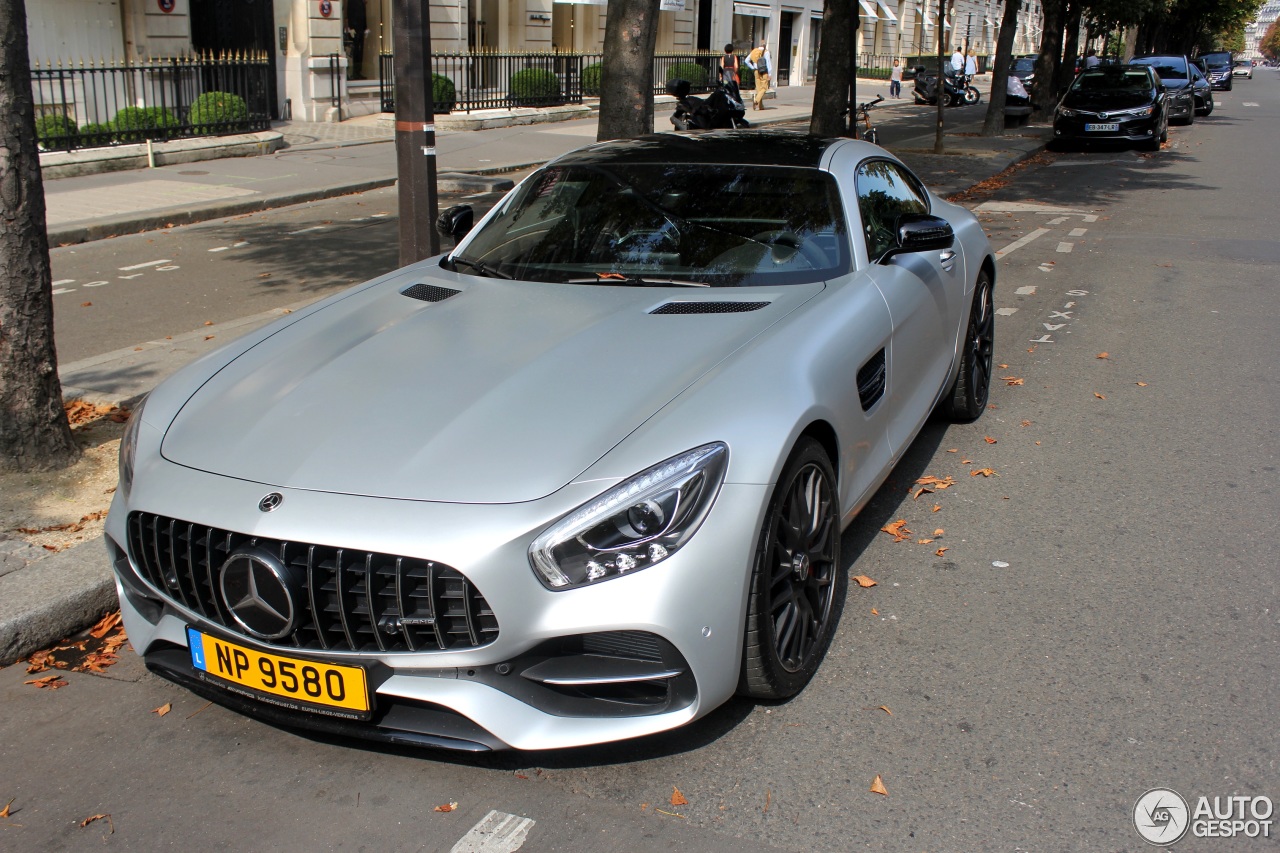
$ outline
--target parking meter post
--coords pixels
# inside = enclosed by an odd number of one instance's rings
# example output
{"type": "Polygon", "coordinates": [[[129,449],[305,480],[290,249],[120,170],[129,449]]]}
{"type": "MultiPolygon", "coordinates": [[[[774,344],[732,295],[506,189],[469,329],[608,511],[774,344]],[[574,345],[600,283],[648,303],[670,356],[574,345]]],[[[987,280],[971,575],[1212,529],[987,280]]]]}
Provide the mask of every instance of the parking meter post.
{"type": "Polygon", "coordinates": [[[393,0],[395,95],[395,133],[399,205],[400,265],[406,265],[438,253],[441,247],[434,225],[438,212],[436,152],[433,109],[433,81],[430,69],[431,45],[428,3],[417,0],[393,0]]]}

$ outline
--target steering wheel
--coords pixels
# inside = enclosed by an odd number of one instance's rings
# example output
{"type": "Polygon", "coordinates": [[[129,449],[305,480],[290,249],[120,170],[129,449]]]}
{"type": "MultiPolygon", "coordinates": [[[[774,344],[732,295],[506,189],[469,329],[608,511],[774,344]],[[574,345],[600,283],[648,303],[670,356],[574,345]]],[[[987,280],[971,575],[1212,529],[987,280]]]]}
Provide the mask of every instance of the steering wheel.
{"type": "Polygon", "coordinates": [[[793,231],[787,229],[763,231],[750,238],[756,242],[770,245],[774,262],[779,264],[789,262],[798,252],[814,270],[828,266],[828,260],[823,252],[817,247],[809,243],[793,231]]]}

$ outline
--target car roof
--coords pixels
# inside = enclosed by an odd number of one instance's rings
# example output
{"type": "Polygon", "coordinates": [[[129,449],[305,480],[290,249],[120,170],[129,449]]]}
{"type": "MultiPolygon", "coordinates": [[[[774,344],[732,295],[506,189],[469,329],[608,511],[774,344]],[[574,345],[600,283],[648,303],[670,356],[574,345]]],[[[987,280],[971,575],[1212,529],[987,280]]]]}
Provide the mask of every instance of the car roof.
{"type": "Polygon", "coordinates": [[[569,153],[555,160],[556,165],[616,163],[628,164],[686,162],[695,164],[781,166],[818,168],[827,149],[833,145],[847,140],[811,136],[801,132],[741,130],[693,134],[659,133],[632,139],[609,141],[590,146],[569,153]]]}

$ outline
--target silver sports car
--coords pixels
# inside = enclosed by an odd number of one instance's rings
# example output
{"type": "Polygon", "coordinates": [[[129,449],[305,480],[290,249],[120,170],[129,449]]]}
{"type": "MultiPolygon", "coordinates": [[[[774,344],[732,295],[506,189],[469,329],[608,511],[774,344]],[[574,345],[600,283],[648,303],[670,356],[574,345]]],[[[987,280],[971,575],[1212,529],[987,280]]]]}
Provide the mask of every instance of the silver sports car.
{"type": "Polygon", "coordinates": [[[967,422],[984,411],[992,366],[994,257],[980,224],[966,210],[939,199],[887,151],[863,142],[746,131],[692,137],[668,134],[581,148],[530,175],[472,227],[469,208],[445,210],[439,225],[461,241],[451,253],[398,270],[294,313],[194,363],[154,390],[133,418],[121,449],[120,480],[106,530],[130,641],[153,671],[227,706],[276,722],[389,741],[465,750],[557,748],[614,741],[670,729],[704,716],[735,694],[774,699],[798,693],[815,673],[834,634],[848,585],[839,537],[934,411],[967,422]]]}

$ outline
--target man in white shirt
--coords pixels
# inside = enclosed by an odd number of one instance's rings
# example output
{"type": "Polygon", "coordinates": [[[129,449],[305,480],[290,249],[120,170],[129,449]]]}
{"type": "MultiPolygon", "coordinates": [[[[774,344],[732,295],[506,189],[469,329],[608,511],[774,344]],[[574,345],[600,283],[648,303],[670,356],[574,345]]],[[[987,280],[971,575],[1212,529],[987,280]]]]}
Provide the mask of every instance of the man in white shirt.
{"type": "Polygon", "coordinates": [[[765,109],[764,102],[771,81],[772,64],[766,40],[762,39],[757,47],[750,52],[746,59],[746,64],[754,71],[755,85],[755,90],[753,98],[753,108],[757,110],[765,109]]]}
{"type": "Polygon", "coordinates": [[[958,73],[963,70],[965,63],[965,56],[959,45],[956,45],[955,51],[951,57],[950,64],[953,71],[958,73]]]}

